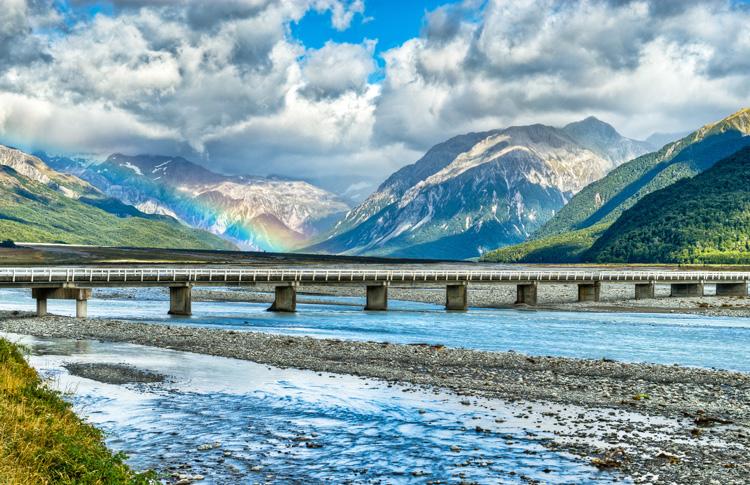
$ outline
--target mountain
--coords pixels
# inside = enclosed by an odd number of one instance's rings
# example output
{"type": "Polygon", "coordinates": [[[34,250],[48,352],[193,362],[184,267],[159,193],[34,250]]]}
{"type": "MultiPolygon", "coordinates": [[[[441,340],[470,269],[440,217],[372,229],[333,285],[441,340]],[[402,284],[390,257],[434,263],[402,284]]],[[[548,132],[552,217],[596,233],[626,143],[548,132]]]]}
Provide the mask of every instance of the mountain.
{"type": "Polygon", "coordinates": [[[750,147],[746,147],[692,178],[683,179],[665,188],[647,195],[626,211],[598,238],[586,256],[588,260],[604,262],[664,263],[750,263],[750,147]]]}
{"type": "Polygon", "coordinates": [[[601,223],[611,224],[622,212],[649,193],[669,185],[680,179],[692,176],[710,167],[719,160],[750,144],[750,109],[743,109],[720,121],[706,125],[682,139],[665,146],[658,151],[641,156],[615,169],[606,177],[588,186],[578,194],[534,236],[541,237],[589,227],[601,223]]]}
{"type": "Polygon", "coordinates": [[[206,230],[247,249],[273,251],[287,251],[301,246],[312,237],[330,228],[350,207],[337,196],[306,182],[285,179],[278,177],[270,178],[220,175],[181,157],[144,155],[132,156],[114,154],[101,164],[84,164],[62,158],[47,158],[53,163],[69,172],[76,173],[111,197],[136,207],[145,213],[169,215],[193,227],[206,230]]]}
{"type": "Polygon", "coordinates": [[[206,232],[194,230],[184,226],[172,218],[145,214],[133,207],[107,197],[88,183],[74,176],[61,174],[51,168],[38,158],[16,149],[0,145],[0,238],[18,241],[35,242],[51,242],[113,246],[180,247],[203,249],[231,249],[232,245],[206,232]]]}
{"type": "Polygon", "coordinates": [[[666,133],[659,132],[653,133],[644,141],[654,147],[654,150],[658,149],[668,144],[681,139],[690,134],[690,131],[684,131],[680,132],[666,133]]]}
{"type": "Polygon", "coordinates": [[[685,137],[669,144],[657,151],[639,157],[618,167],[602,179],[591,184],[583,189],[533,236],[533,240],[512,248],[502,248],[485,256],[485,260],[523,262],[568,262],[580,260],[591,245],[622,213],[650,193],[669,186],[678,181],[698,174],[713,166],[717,162],[750,144],[750,109],[746,108],[716,122],[708,124],[685,137]]]}
{"type": "Polygon", "coordinates": [[[562,129],[539,124],[461,135],[433,147],[416,163],[403,168],[387,179],[377,191],[351,212],[321,241],[306,249],[315,252],[378,255],[384,256],[463,259],[480,255],[487,249],[523,241],[561,208],[570,197],[590,182],[601,178],[634,150],[639,151],[637,145],[605,129],[598,120],[591,119],[562,129]]]}
{"type": "Polygon", "coordinates": [[[647,142],[630,139],[622,136],[610,125],[594,117],[590,116],[583,120],[566,125],[563,130],[581,145],[606,158],[616,165],[659,148],[647,142]]]}

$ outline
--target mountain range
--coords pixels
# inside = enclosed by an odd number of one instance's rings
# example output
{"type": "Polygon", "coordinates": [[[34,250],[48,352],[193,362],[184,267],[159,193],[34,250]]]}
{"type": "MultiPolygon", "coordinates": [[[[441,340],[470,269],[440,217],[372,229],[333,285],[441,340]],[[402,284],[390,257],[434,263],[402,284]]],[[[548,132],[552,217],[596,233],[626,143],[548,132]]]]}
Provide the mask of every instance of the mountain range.
{"type": "MultiPolygon", "coordinates": [[[[750,109],[743,109],[725,118],[706,125],[681,139],[668,144],[659,150],[636,158],[620,166],[603,178],[589,185],[573,197],[570,202],[536,232],[530,241],[514,246],[500,249],[484,256],[486,260],[506,262],[572,262],[602,259],[601,245],[595,242],[607,232],[606,240],[612,240],[611,232],[608,228],[629,209],[650,194],[669,187],[682,180],[693,177],[707,170],[719,161],[750,145],[750,109]],[[588,251],[593,247],[600,248],[593,252],[588,251]]],[[[668,192],[677,197],[678,193],[668,192]]],[[[720,212],[715,217],[723,217],[720,212]]]]}
{"type": "Polygon", "coordinates": [[[649,144],[623,137],[611,126],[593,117],[559,128],[537,124],[461,135],[434,146],[418,161],[397,171],[360,205],[351,211],[322,240],[306,249],[315,252],[410,257],[461,259],[478,256],[490,249],[524,241],[562,208],[573,195],[623,162],[653,149],[649,144]]]}
{"type": "Polygon", "coordinates": [[[112,246],[176,247],[202,249],[233,249],[233,245],[209,233],[188,227],[167,216],[146,214],[115,199],[107,197],[100,191],[85,181],[75,176],[55,171],[38,158],[11,147],[0,145],[0,238],[21,241],[112,246]]]}
{"type": "Polygon", "coordinates": [[[181,157],[147,155],[129,156],[114,153],[102,163],[90,163],[83,160],[41,155],[52,166],[77,175],[99,189],[108,196],[133,206],[144,213],[167,215],[191,227],[207,230],[233,243],[242,249],[283,252],[298,248],[319,233],[328,229],[350,209],[342,198],[306,182],[273,177],[223,176],[181,157]]]}

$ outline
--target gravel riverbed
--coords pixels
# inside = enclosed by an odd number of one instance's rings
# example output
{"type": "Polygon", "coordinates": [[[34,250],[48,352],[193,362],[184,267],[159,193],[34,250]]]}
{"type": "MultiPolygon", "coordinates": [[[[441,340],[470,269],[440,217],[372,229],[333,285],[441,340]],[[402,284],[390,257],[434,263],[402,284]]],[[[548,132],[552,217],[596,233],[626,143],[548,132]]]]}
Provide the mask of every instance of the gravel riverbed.
{"type": "Polygon", "coordinates": [[[269,365],[360,376],[430,388],[443,388],[467,397],[495,398],[547,408],[546,417],[558,424],[554,439],[545,443],[548,447],[574,453],[596,465],[630,477],[637,483],[680,483],[745,484],[750,473],[750,374],[713,370],[649,364],[629,364],[611,361],[529,356],[517,353],[485,352],[425,345],[402,345],[372,342],[358,342],[271,335],[258,333],[97,319],[81,320],[56,316],[39,318],[21,314],[0,313],[0,331],[38,336],[125,342],[247,360],[269,365]],[[568,407],[587,410],[580,413],[565,412],[568,407]]]}

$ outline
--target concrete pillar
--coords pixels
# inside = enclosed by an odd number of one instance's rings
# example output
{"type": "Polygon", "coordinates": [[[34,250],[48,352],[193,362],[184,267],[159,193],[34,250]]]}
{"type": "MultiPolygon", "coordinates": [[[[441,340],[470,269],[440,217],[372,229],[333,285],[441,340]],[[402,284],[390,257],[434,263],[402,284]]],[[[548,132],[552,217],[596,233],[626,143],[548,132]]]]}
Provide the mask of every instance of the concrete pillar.
{"type": "Polygon", "coordinates": [[[170,308],[168,313],[171,315],[190,316],[192,313],[192,295],[190,286],[176,286],[169,288],[170,292],[170,308]]]}
{"type": "Polygon", "coordinates": [[[716,296],[748,296],[748,289],[747,282],[743,282],[739,283],[716,283],[716,296]]]}
{"type": "Polygon", "coordinates": [[[517,285],[517,297],[516,304],[524,304],[533,306],[537,304],[537,295],[538,283],[536,282],[525,284],[521,284],[517,285]]]}
{"type": "Polygon", "coordinates": [[[578,284],[578,302],[598,302],[600,299],[600,289],[601,287],[600,282],[596,282],[592,283],[584,283],[578,284]]]}
{"type": "Polygon", "coordinates": [[[650,282],[648,283],[639,283],[635,285],[635,299],[638,300],[647,299],[651,299],[655,298],[655,282],[650,282]]]}
{"type": "Polygon", "coordinates": [[[64,287],[55,287],[45,288],[41,288],[32,288],[32,298],[37,299],[37,316],[43,316],[47,314],[47,300],[52,299],[76,300],[76,318],[87,318],[87,301],[91,296],[92,292],[91,288],[64,287]]]}
{"type": "Polygon", "coordinates": [[[671,284],[671,297],[698,297],[704,295],[704,286],[703,281],[699,283],[679,283],[671,284]]]}
{"type": "Polygon", "coordinates": [[[446,310],[464,311],[468,309],[467,285],[465,284],[454,284],[446,286],[446,310]]]}
{"type": "Polygon", "coordinates": [[[275,286],[275,299],[272,305],[267,311],[282,312],[296,312],[296,285],[275,286]]]}
{"type": "Polygon", "coordinates": [[[86,319],[87,317],[87,301],[86,299],[82,299],[80,300],[76,300],[76,318],[81,319],[86,319]]]}
{"type": "Polygon", "coordinates": [[[36,301],[36,313],[38,317],[42,317],[47,315],[47,299],[45,298],[37,298],[36,301]]]}
{"type": "Polygon", "coordinates": [[[366,295],[366,305],[365,310],[370,311],[383,311],[387,310],[388,303],[387,292],[388,288],[387,284],[381,284],[377,285],[368,285],[366,295]]]}

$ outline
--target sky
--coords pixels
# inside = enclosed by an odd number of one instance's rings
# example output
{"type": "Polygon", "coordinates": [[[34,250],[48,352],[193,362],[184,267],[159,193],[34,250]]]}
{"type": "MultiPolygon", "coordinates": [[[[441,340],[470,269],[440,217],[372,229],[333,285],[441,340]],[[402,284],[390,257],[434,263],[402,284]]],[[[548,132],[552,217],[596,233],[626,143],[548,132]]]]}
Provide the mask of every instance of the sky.
{"type": "Polygon", "coordinates": [[[112,153],[182,155],[213,170],[230,174],[279,175],[305,179],[357,199],[365,196],[395,170],[418,159],[430,147],[456,134],[538,122],[558,126],[593,115],[611,123],[624,135],[642,139],[654,132],[683,132],[721,118],[750,103],[750,5],[740,0],[467,0],[450,2],[431,0],[0,0],[0,143],[58,154],[80,154],[101,159],[112,153]]]}

